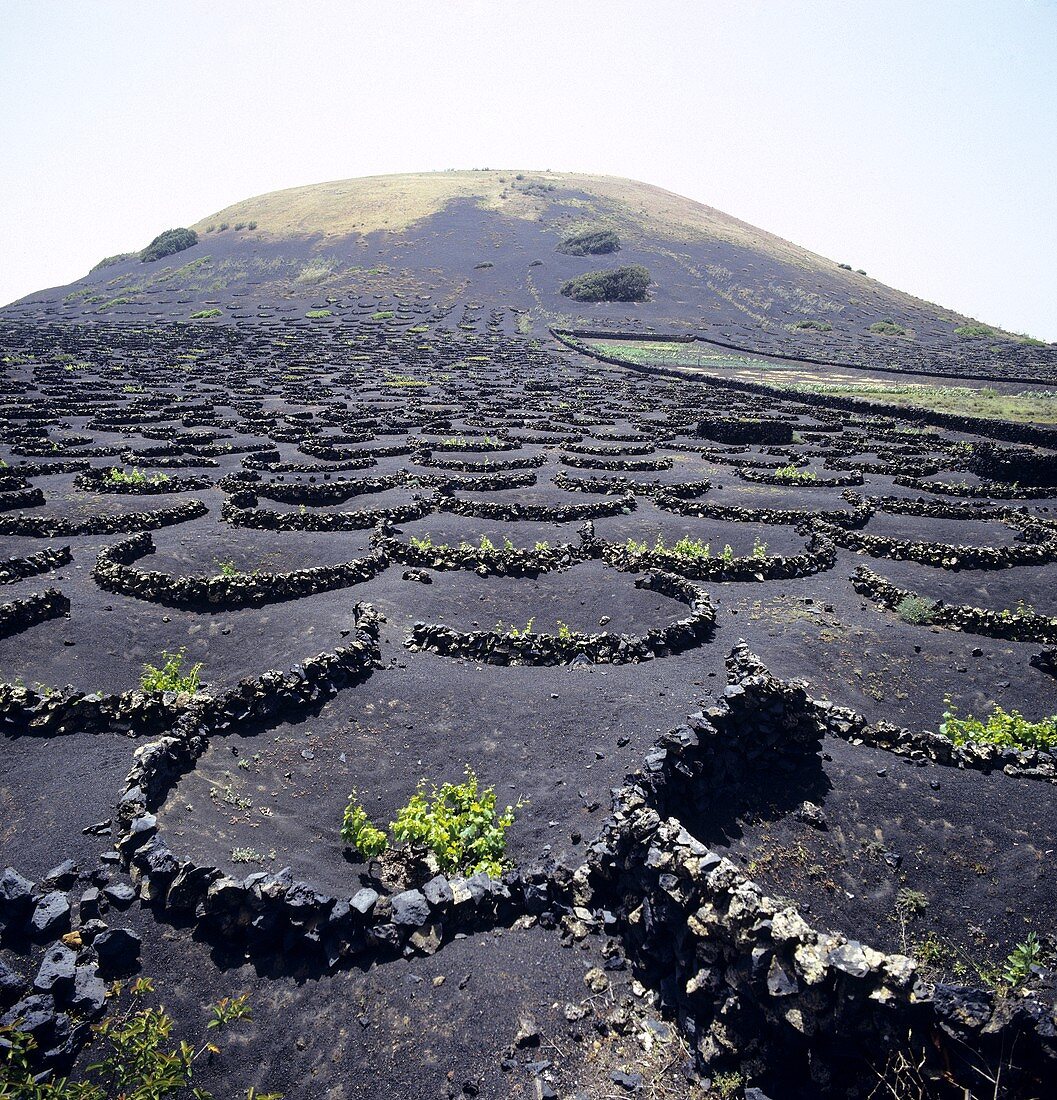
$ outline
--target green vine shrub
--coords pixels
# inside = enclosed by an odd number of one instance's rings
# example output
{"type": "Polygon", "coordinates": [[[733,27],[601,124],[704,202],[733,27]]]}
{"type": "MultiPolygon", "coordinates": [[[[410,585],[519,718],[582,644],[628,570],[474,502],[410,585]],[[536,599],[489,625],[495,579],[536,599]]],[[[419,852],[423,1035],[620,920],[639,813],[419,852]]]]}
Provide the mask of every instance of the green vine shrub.
{"type": "MultiPolygon", "coordinates": [[[[42,1075],[33,1066],[33,1054],[37,1044],[32,1035],[10,1028],[0,1029],[0,1100],[174,1100],[178,1097],[191,1097],[195,1100],[212,1100],[212,1094],[192,1084],[195,1065],[204,1054],[212,1057],[222,1053],[216,1044],[206,1039],[197,1049],[185,1040],[173,1045],[170,1038],[175,1022],[163,1008],[142,1004],[144,995],[155,992],[150,979],[140,978],[131,984],[132,1005],[125,1011],[92,1027],[87,1049],[99,1057],[74,1078],[42,1075]]],[[[217,1030],[253,1017],[246,996],[222,999],[210,1006],[211,1016],[205,1030],[217,1030]]],[[[245,1100],[283,1100],[280,1093],[260,1094],[252,1086],[241,1093],[245,1100]]]]}
{"type": "Polygon", "coordinates": [[[160,667],[148,663],[144,665],[141,677],[141,686],[144,691],[168,691],[193,694],[198,691],[200,684],[200,675],[203,664],[198,662],[185,672],[183,668],[185,659],[185,648],[181,647],[177,652],[163,651],[163,662],[160,667]]]}
{"type": "Polygon", "coordinates": [[[494,787],[481,788],[476,773],[467,766],[463,783],[432,785],[427,792],[426,780],[421,780],[415,793],[390,824],[388,834],[374,825],[353,791],[345,811],[340,835],[343,840],[367,859],[378,858],[388,847],[406,847],[419,856],[432,856],[441,871],[473,874],[482,871],[497,879],[506,865],[506,834],[515,822],[515,812],[522,803],[499,812],[494,787]]]}
{"type": "Polygon", "coordinates": [[[1007,712],[996,703],[991,714],[984,721],[969,714],[963,718],[958,716],[949,696],[945,701],[945,711],[938,731],[957,745],[972,743],[992,744],[1003,748],[1024,749],[1037,749],[1050,752],[1057,751],[1057,715],[1034,721],[1027,720],[1018,710],[1007,712]]]}

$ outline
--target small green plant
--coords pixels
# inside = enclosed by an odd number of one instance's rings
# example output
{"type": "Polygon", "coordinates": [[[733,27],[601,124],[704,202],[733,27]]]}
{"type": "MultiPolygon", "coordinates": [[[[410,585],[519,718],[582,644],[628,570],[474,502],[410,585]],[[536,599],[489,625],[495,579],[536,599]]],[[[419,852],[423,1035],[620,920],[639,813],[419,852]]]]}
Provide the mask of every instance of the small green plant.
{"type": "Polygon", "coordinates": [[[1031,975],[1033,966],[1042,964],[1044,952],[1042,944],[1035,933],[1031,932],[1027,936],[1025,940],[1017,944],[1007,958],[1005,967],[1003,971],[1003,977],[1012,987],[1020,987],[1031,975]]]}
{"type": "Polygon", "coordinates": [[[960,718],[948,695],[945,699],[945,708],[939,732],[957,745],[972,743],[981,743],[1016,749],[1038,749],[1052,752],[1057,746],[1057,715],[1034,721],[1028,720],[1017,710],[1007,712],[996,703],[992,712],[984,721],[971,715],[960,718]]]}
{"type": "Polygon", "coordinates": [[[812,471],[802,469],[792,464],[777,468],[773,471],[773,475],[777,480],[795,483],[807,483],[817,481],[817,474],[812,471]]]}
{"type": "Polygon", "coordinates": [[[388,840],[386,833],[372,824],[366,811],[357,800],[357,793],[353,790],[346,807],[340,832],[341,839],[368,860],[372,860],[380,856],[387,846],[388,840]]]}
{"type": "Polygon", "coordinates": [[[218,308],[208,308],[201,310],[195,311],[190,314],[190,319],[195,320],[212,318],[222,315],[222,311],[218,308]]]}
{"type": "Polygon", "coordinates": [[[499,622],[496,627],[496,633],[505,635],[512,638],[519,638],[526,637],[532,634],[535,621],[534,615],[528,621],[525,627],[520,629],[514,626],[503,629],[503,623],[499,622]]]}
{"type": "Polygon", "coordinates": [[[897,891],[895,903],[897,913],[902,920],[909,921],[925,912],[928,906],[928,898],[922,892],[906,887],[902,887],[897,891]]]}
{"type": "Polygon", "coordinates": [[[481,551],[488,552],[493,552],[497,549],[494,544],[487,536],[482,535],[480,539],[479,547],[481,551]]]}
{"type": "Polygon", "coordinates": [[[728,563],[734,561],[734,553],[733,549],[729,544],[725,544],[720,556],[722,561],[728,563]]]}
{"type": "Polygon", "coordinates": [[[139,486],[148,485],[161,485],[166,483],[170,480],[170,476],[159,472],[150,475],[144,474],[140,469],[133,467],[129,472],[116,467],[110,469],[107,475],[107,480],[114,484],[139,486]]]}
{"type": "Polygon", "coordinates": [[[177,652],[163,651],[163,664],[159,667],[149,664],[144,664],[141,679],[141,686],[144,691],[169,691],[194,694],[198,691],[200,684],[200,675],[203,664],[199,662],[193,665],[188,671],[184,672],[183,667],[185,659],[185,647],[181,647],[177,652]]]}
{"type": "Polygon", "coordinates": [[[873,323],[869,327],[869,331],[875,334],[889,336],[904,336],[908,334],[908,329],[898,323],[888,320],[873,323]]]}
{"type": "Polygon", "coordinates": [[[676,556],[690,560],[708,559],[711,553],[710,544],[697,539],[682,537],[674,544],[670,552],[676,556]]]}
{"type": "Polygon", "coordinates": [[[314,309],[306,312],[306,318],[313,319],[319,319],[329,317],[332,315],[330,309],[314,309]]]}
{"type": "MultiPolygon", "coordinates": [[[[434,549],[434,545],[432,541],[431,535],[427,533],[424,537],[414,536],[410,536],[410,545],[414,548],[421,551],[426,551],[434,549]]],[[[437,546],[438,551],[447,547],[442,546],[437,546]]]]}
{"type": "MultiPolygon", "coordinates": [[[[130,985],[132,1004],[123,1012],[91,1027],[88,1050],[97,1049],[99,1060],[86,1066],[81,1078],[38,1076],[31,1058],[37,1042],[31,1035],[12,1028],[0,1028],[0,1099],[7,1100],[173,1100],[180,1096],[192,1096],[197,1100],[211,1100],[211,1094],[192,1085],[195,1064],[204,1055],[220,1055],[220,1047],[207,1039],[197,1049],[185,1040],[172,1047],[171,1036],[175,1021],[163,1008],[143,1004],[144,995],[155,992],[151,980],[141,977],[130,985]]],[[[218,1031],[253,1017],[246,995],[223,999],[210,1006],[211,1017],[206,1025],[206,1031],[218,1031]]],[[[248,1100],[283,1100],[281,1093],[260,1094],[252,1086],[241,1093],[248,1100]]]]}
{"type": "Polygon", "coordinates": [[[934,622],[936,604],[932,601],[920,596],[906,596],[896,606],[895,611],[899,618],[906,623],[918,625],[924,625],[934,622]]]}
{"type": "Polygon", "coordinates": [[[714,1075],[712,1079],[711,1090],[720,1100],[734,1100],[743,1086],[744,1080],[740,1073],[734,1072],[723,1072],[714,1075]]]}
{"type": "Polygon", "coordinates": [[[540,541],[536,541],[534,545],[534,550],[537,552],[544,552],[550,549],[549,542],[545,540],[540,541]]]}
{"type": "Polygon", "coordinates": [[[768,543],[761,541],[757,535],[754,539],[750,557],[755,560],[762,560],[767,557],[768,543]]]}
{"type": "Polygon", "coordinates": [[[572,640],[574,635],[568,624],[561,620],[557,620],[557,637],[561,640],[567,642],[572,640]]]}
{"type": "MultiPolygon", "coordinates": [[[[232,847],[230,855],[232,863],[245,863],[264,864],[269,857],[263,853],[251,847],[232,847]]],[[[273,852],[271,858],[275,858],[273,852]]]]}
{"type": "Polygon", "coordinates": [[[239,575],[240,571],[232,560],[224,561],[217,559],[216,564],[218,568],[219,575],[229,577],[239,575]]]}
{"type": "Polygon", "coordinates": [[[464,783],[456,784],[446,783],[439,787],[433,786],[427,796],[424,779],[406,806],[399,811],[391,827],[395,842],[426,850],[434,855],[442,871],[485,872],[497,878],[504,868],[507,832],[514,824],[516,807],[508,806],[501,813],[497,813],[497,797],[493,787],[481,790],[475,772],[467,766],[464,783]]]}
{"type": "Polygon", "coordinates": [[[373,320],[386,320],[391,319],[394,315],[393,311],[387,310],[380,310],[375,312],[371,315],[373,320]]]}
{"type": "MultiPolygon", "coordinates": [[[[497,878],[505,868],[506,834],[514,823],[516,810],[524,803],[497,812],[497,797],[493,787],[481,789],[475,772],[467,766],[463,783],[433,785],[427,793],[425,779],[421,780],[415,793],[390,824],[393,845],[406,846],[415,853],[432,855],[441,871],[471,874],[483,871],[497,878]]],[[[374,826],[353,792],[346,810],[341,831],[342,839],[369,859],[378,858],[390,844],[387,833],[374,826]]]]}

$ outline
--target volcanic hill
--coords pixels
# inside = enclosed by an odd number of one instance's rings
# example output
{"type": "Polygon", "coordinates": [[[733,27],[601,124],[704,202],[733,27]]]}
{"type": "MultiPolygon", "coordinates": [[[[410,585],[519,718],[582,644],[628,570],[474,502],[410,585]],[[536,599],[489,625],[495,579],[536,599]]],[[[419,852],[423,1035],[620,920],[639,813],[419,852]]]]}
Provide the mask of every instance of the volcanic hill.
{"type": "Polygon", "coordinates": [[[909,370],[974,373],[982,362],[999,357],[1021,372],[1057,367],[1057,348],[998,330],[881,284],[847,264],[827,259],[710,207],[645,183],[614,177],[573,173],[473,170],[368,177],[292,188],[240,201],[192,225],[197,243],[146,263],[141,252],[111,255],[76,283],[29,295],[0,314],[38,319],[147,318],[253,321],[258,310],[327,311],[336,319],[353,301],[374,297],[386,308],[402,301],[426,300],[451,306],[482,302],[506,308],[510,325],[538,334],[545,326],[687,336],[744,350],[855,366],[883,360],[909,370]],[[578,301],[561,293],[562,286],[586,273],[639,264],[650,273],[644,301],[578,301]],[[571,254],[561,246],[569,236],[602,231],[615,235],[619,249],[601,254],[571,254]]]}

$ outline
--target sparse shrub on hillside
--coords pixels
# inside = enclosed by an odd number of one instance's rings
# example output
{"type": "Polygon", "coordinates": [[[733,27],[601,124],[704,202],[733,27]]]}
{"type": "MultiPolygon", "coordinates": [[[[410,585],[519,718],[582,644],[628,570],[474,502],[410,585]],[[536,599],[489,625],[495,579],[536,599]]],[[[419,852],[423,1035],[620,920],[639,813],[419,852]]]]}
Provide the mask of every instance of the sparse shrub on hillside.
{"type": "Polygon", "coordinates": [[[644,301],[651,281],[650,272],[641,265],[630,265],[610,270],[590,272],[567,281],[560,287],[561,295],[583,302],[617,301],[626,302],[644,301]]]}
{"type": "Polygon", "coordinates": [[[888,320],[873,323],[869,327],[869,331],[875,334],[889,336],[902,336],[907,335],[908,331],[904,326],[895,322],[888,320]]]}
{"type": "Polygon", "coordinates": [[[328,309],[314,309],[306,312],[306,317],[312,319],[318,319],[330,317],[332,312],[328,309]]]}
{"type": "Polygon", "coordinates": [[[919,596],[907,596],[899,602],[895,609],[900,619],[910,624],[923,625],[933,622],[935,614],[936,606],[934,602],[919,596]]]}
{"type": "Polygon", "coordinates": [[[570,233],[559,242],[556,251],[573,256],[596,255],[613,253],[620,249],[620,241],[618,236],[613,230],[605,229],[596,229],[570,233]]]}
{"type": "Polygon", "coordinates": [[[829,322],[815,319],[805,319],[796,322],[791,326],[793,329],[804,330],[809,330],[821,332],[827,332],[832,331],[832,326],[829,322]]]}
{"type": "Polygon", "coordinates": [[[136,253],[122,253],[106,257],[91,268],[89,274],[115,265],[124,261],[135,257],[136,253]]]}
{"type": "Polygon", "coordinates": [[[195,231],[185,228],[178,228],[168,230],[158,235],[140,254],[141,262],[153,262],[187,249],[198,243],[198,236],[195,231]]]}
{"type": "Polygon", "coordinates": [[[223,313],[219,308],[209,308],[193,312],[190,315],[190,319],[206,319],[219,316],[223,313]]]}
{"type": "Polygon", "coordinates": [[[972,339],[994,338],[1001,335],[989,326],[982,324],[972,323],[957,327],[954,331],[956,336],[972,339]]]}
{"type": "Polygon", "coordinates": [[[332,274],[335,266],[333,261],[321,258],[315,258],[305,265],[294,279],[295,284],[302,285],[307,285],[319,282],[332,274]]]}

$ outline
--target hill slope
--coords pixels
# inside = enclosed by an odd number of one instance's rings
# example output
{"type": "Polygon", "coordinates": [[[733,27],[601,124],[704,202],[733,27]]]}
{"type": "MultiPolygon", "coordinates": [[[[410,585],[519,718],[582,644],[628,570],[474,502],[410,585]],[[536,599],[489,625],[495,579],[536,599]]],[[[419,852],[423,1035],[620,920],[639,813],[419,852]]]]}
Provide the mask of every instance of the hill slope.
{"type": "Polygon", "coordinates": [[[1027,371],[1057,369],[1057,350],[992,330],[942,307],[926,303],[695,201],[638,181],[584,174],[482,170],[369,177],[294,188],[243,200],[195,223],[196,245],[148,264],[137,254],[109,261],[72,285],[32,295],[4,311],[17,316],[59,319],[143,317],[189,319],[195,313],[246,323],[257,319],[257,306],[296,314],[326,309],[336,318],[348,303],[374,297],[385,307],[413,296],[445,308],[470,303],[503,308],[508,326],[539,333],[547,326],[688,335],[753,350],[839,362],[901,365],[906,369],[974,370],[998,357],[1027,371]],[[644,265],[653,280],[646,302],[577,302],[559,293],[564,283],[586,273],[631,264],[644,265]],[[621,248],[606,255],[571,256],[555,250],[569,232],[604,229],[617,234],[621,248]]]}

